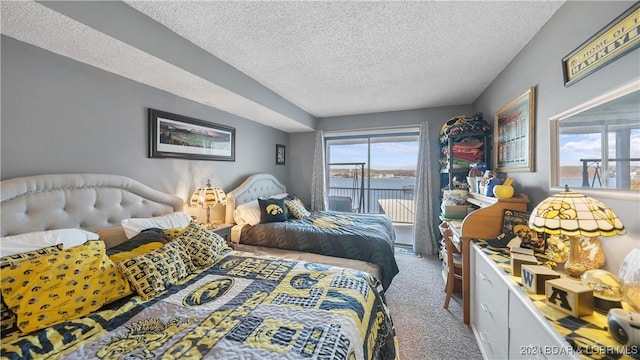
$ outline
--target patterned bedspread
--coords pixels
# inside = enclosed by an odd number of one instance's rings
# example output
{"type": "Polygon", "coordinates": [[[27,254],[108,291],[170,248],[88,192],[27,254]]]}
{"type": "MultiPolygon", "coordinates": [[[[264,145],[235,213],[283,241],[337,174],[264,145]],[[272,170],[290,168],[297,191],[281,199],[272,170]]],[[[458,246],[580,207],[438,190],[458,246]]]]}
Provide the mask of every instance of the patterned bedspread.
{"type": "Polygon", "coordinates": [[[382,215],[324,211],[317,211],[303,219],[295,219],[284,222],[266,223],[243,227],[240,237],[241,244],[276,248],[306,252],[365,261],[378,265],[381,269],[382,276],[381,283],[386,290],[393,278],[399,272],[394,256],[395,233],[390,219],[386,216],[382,215]]]}
{"type": "Polygon", "coordinates": [[[17,338],[9,337],[2,340],[1,358],[128,359],[175,359],[179,358],[244,359],[398,359],[397,342],[392,323],[383,300],[376,290],[374,279],[367,273],[317,264],[230,251],[208,269],[187,279],[182,285],[174,286],[158,297],[145,301],[136,295],[113,303],[89,316],[70,321],[17,338]]]}

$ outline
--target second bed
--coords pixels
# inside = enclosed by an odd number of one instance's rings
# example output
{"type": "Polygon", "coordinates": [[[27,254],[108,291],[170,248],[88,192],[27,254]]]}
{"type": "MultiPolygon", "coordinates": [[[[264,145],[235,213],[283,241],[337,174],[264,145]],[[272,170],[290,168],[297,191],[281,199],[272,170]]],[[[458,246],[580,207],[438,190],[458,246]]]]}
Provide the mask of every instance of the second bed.
{"type": "Polygon", "coordinates": [[[381,283],[385,290],[399,271],[394,256],[395,232],[391,221],[387,215],[353,213],[329,211],[313,211],[298,218],[290,218],[284,221],[261,223],[258,199],[291,198],[284,185],[270,174],[257,174],[249,177],[239,186],[227,194],[226,222],[236,224],[232,230],[231,238],[233,247],[239,250],[306,259],[318,262],[354,268],[372,273],[381,283]]]}

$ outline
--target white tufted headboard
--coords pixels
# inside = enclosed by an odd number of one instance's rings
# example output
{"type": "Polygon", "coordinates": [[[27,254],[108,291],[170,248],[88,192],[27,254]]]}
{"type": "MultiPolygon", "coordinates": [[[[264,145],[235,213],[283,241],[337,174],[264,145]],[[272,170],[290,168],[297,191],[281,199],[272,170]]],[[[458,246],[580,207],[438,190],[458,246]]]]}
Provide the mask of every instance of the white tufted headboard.
{"type": "Polygon", "coordinates": [[[1,237],[29,232],[65,228],[79,228],[92,231],[102,228],[119,226],[122,219],[136,217],[149,217],[156,216],[183,210],[183,200],[179,197],[161,192],[132,179],[123,176],[98,174],[57,174],[22,177],[0,181],[0,220],[1,237]]]}
{"type": "Polygon", "coordinates": [[[273,175],[267,174],[256,174],[250,176],[240,185],[235,189],[231,191],[227,194],[227,200],[225,222],[229,224],[235,224],[233,212],[237,206],[259,198],[267,198],[274,195],[286,192],[286,187],[276,179],[273,175]]]}

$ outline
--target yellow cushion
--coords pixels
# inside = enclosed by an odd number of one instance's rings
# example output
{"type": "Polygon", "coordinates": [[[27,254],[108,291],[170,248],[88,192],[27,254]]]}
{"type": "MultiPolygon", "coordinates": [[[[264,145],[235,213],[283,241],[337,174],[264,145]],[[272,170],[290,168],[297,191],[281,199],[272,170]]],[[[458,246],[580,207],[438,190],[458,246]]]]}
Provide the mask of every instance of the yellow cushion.
{"type": "Polygon", "coordinates": [[[176,284],[185,278],[193,272],[191,261],[186,250],[181,244],[174,241],[166,244],[161,248],[144,255],[145,256],[153,261],[158,271],[162,276],[165,287],[176,284]]]}
{"type": "MultiPolygon", "coordinates": [[[[9,256],[0,258],[0,280],[8,273],[3,271],[11,266],[15,266],[19,263],[26,260],[34,259],[41,256],[61,251],[63,250],[63,244],[57,244],[59,245],[52,246],[37,250],[16,254],[9,256]]],[[[17,317],[9,308],[5,303],[0,292],[0,333],[3,338],[13,333],[18,331],[17,324],[17,317]]]]}
{"type": "Polygon", "coordinates": [[[304,205],[301,200],[296,198],[297,199],[289,200],[285,200],[285,204],[288,210],[295,218],[300,219],[310,216],[310,212],[304,207],[304,205]]]}
{"type": "Polygon", "coordinates": [[[186,249],[180,242],[172,241],[153,251],[143,254],[127,260],[116,263],[126,277],[139,295],[145,299],[148,299],[156,296],[170,286],[180,282],[193,273],[194,269],[186,249]]]}
{"type": "Polygon", "coordinates": [[[219,254],[223,251],[231,249],[222,237],[215,233],[192,221],[185,229],[181,236],[177,238],[174,242],[178,242],[184,244],[191,260],[194,266],[201,269],[208,267],[214,263],[219,254]]]}
{"type": "Polygon", "coordinates": [[[54,253],[21,262],[2,271],[2,279],[0,283],[6,304],[17,315],[18,327],[24,334],[72,319],[84,316],[96,310],[105,304],[128,295],[131,291],[129,284],[106,254],[104,242],[93,241],[54,253]]]}
{"type": "Polygon", "coordinates": [[[142,255],[123,261],[115,263],[139,295],[144,299],[148,299],[153,297],[165,290],[163,279],[152,260],[142,255]]]}

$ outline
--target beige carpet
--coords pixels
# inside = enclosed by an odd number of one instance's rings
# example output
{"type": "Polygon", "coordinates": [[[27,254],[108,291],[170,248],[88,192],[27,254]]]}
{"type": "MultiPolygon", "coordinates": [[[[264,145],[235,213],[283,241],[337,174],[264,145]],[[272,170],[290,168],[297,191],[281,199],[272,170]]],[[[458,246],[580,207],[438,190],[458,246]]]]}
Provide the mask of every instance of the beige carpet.
{"type": "Polygon", "coordinates": [[[398,339],[400,359],[405,360],[440,359],[483,359],[471,328],[463,324],[462,305],[460,298],[453,296],[447,311],[443,307],[445,295],[440,262],[436,255],[423,258],[408,254],[395,254],[400,272],[394,279],[386,294],[386,298],[398,339]]]}

